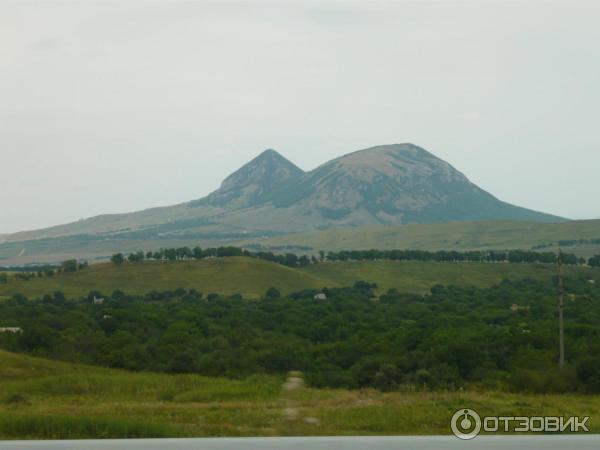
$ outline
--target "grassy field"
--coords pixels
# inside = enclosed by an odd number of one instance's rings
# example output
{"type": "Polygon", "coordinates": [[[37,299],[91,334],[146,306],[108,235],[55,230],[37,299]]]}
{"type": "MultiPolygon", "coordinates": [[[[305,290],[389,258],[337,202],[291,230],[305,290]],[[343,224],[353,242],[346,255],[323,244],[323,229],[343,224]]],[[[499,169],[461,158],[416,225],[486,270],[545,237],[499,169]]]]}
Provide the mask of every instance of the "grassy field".
{"type": "MultiPolygon", "coordinates": [[[[153,290],[173,290],[180,287],[187,289],[194,288],[206,294],[212,292],[229,295],[238,292],[248,298],[258,298],[271,286],[278,288],[284,294],[305,289],[352,285],[357,279],[378,283],[380,293],[394,287],[403,292],[426,292],[435,284],[460,284],[480,286],[490,286],[498,283],[504,278],[515,280],[525,278],[548,279],[555,274],[556,268],[550,265],[474,263],[460,263],[373,261],[322,263],[296,269],[261,260],[243,257],[207,259],[196,261],[126,263],[120,266],[109,264],[98,264],[81,271],[25,281],[11,280],[6,284],[0,284],[0,297],[8,297],[16,293],[34,297],[61,290],[69,297],[81,297],[93,289],[108,294],[117,289],[133,294],[143,294],[153,290]]],[[[600,281],[600,270],[583,267],[566,267],[566,274],[585,274],[600,281]]]]}
{"type": "Polygon", "coordinates": [[[468,391],[460,392],[403,392],[383,393],[371,390],[351,391],[301,388],[290,393],[282,388],[284,379],[260,375],[246,380],[231,380],[191,375],[171,375],[148,373],[137,373],[52,361],[0,351],[0,439],[168,437],[203,436],[345,435],[449,434],[449,418],[455,411],[464,407],[473,408],[483,415],[565,415],[590,416],[590,431],[600,432],[600,397],[573,395],[519,395],[503,392],[468,391]]]}
{"type": "Polygon", "coordinates": [[[117,289],[134,294],[143,294],[153,290],[173,290],[180,287],[187,289],[194,288],[206,294],[212,292],[224,294],[240,293],[246,297],[252,298],[259,297],[271,286],[275,286],[285,293],[310,288],[323,288],[323,280],[312,275],[277,264],[261,260],[242,257],[230,257],[228,258],[215,258],[198,261],[154,262],[131,263],[115,266],[109,263],[93,265],[86,269],[73,273],[59,274],[53,277],[38,278],[26,281],[12,280],[7,284],[0,286],[0,295],[6,296],[18,292],[32,296],[37,296],[60,290],[68,296],[84,296],[92,289],[108,294],[117,289]]]}
{"type": "MultiPolygon", "coordinates": [[[[402,292],[427,292],[436,284],[444,284],[471,285],[485,287],[500,283],[504,278],[514,280],[529,278],[539,280],[547,280],[556,274],[556,267],[545,264],[472,263],[450,263],[407,261],[355,261],[349,262],[323,263],[302,268],[304,272],[341,285],[351,285],[357,280],[364,280],[377,283],[379,292],[384,292],[391,288],[396,288],[402,292]]],[[[600,281],[600,269],[595,269],[584,267],[566,267],[565,275],[584,274],[600,281]]]]}
{"type": "MultiPolygon", "coordinates": [[[[322,250],[383,249],[461,250],[518,249],[529,249],[537,245],[554,245],[539,251],[557,251],[556,245],[559,240],[582,239],[600,239],[600,220],[581,220],[561,223],[541,223],[504,221],[482,222],[454,222],[442,224],[426,224],[395,226],[377,226],[326,230],[312,233],[292,234],[284,236],[250,240],[242,243],[261,245],[267,247],[277,247],[301,245],[317,250],[322,250]]],[[[565,247],[564,251],[587,257],[600,253],[600,245],[580,245],[582,246],[565,247]]]]}
{"type": "MultiPolygon", "coordinates": [[[[556,243],[560,240],[585,239],[600,239],[600,220],[580,220],[561,223],[543,223],[504,221],[478,222],[454,222],[442,224],[426,224],[395,226],[374,226],[347,228],[337,228],[329,230],[291,234],[274,237],[239,239],[239,234],[226,239],[221,232],[211,239],[205,233],[197,238],[178,239],[174,236],[159,239],[145,238],[131,238],[109,239],[105,235],[83,234],[51,238],[26,240],[14,240],[17,236],[10,236],[11,241],[3,242],[0,237],[0,265],[52,262],[60,262],[68,259],[107,260],[112,253],[145,250],[154,250],[164,247],[198,246],[209,247],[228,245],[262,247],[280,252],[288,248],[293,252],[314,254],[320,250],[383,249],[461,250],[518,249],[529,249],[538,245],[554,245],[541,251],[557,251],[556,243]]],[[[587,258],[600,253],[600,245],[578,245],[564,249],[587,258]]],[[[25,239],[36,234],[22,233],[19,239],[25,239]]]]}

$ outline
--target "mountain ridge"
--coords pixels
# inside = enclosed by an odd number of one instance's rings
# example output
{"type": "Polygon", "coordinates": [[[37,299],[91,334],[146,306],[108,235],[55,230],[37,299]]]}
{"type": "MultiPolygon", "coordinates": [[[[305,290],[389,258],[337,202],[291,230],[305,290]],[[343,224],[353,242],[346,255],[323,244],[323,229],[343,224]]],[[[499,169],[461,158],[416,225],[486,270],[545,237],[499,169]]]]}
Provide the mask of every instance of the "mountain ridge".
{"type": "Polygon", "coordinates": [[[202,198],[174,205],[147,209],[131,213],[100,215],[77,222],[2,236],[5,242],[82,234],[87,235],[126,236],[131,235],[182,236],[200,232],[204,234],[277,233],[301,232],[339,227],[352,227],[370,225],[398,225],[414,223],[441,223],[451,221],[504,220],[519,220],[543,222],[562,222],[564,218],[531,210],[503,202],[474,184],[460,171],[428,151],[414,144],[406,143],[376,146],[352,152],[326,162],[312,170],[305,172],[273,149],[267,149],[224,179],[219,188],[202,198]]]}

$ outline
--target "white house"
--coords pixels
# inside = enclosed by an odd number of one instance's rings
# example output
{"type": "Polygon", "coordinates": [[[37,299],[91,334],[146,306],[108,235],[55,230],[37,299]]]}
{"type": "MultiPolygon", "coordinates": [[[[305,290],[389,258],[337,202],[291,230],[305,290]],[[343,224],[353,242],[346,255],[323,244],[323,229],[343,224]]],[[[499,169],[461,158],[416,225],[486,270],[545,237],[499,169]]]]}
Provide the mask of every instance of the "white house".
{"type": "Polygon", "coordinates": [[[102,304],[104,302],[104,298],[98,298],[94,296],[93,300],[93,304],[102,304]]]}
{"type": "Polygon", "coordinates": [[[23,332],[22,328],[18,327],[0,327],[0,332],[17,333],[21,333],[23,332]]]}
{"type": "Polygon", "coordinates": [[[319,300],[326,300],[327,298],[326,294],[324,293],[316,293],[318,294],[314,295],[314,299],[319,300]]]}

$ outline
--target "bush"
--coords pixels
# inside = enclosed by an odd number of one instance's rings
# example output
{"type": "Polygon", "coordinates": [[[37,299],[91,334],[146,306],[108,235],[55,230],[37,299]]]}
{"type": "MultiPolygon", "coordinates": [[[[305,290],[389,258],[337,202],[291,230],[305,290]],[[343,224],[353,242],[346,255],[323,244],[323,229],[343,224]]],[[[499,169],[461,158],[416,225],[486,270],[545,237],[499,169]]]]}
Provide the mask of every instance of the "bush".
{"type": "Polygon", "coordinates": [[[577,367],[577,375],[580,382],[583,386],[583,389],[587,392],[596,394],[600,393],[600,357],[588,357],[580,362],[577,367]]]}
{"type": "Polygon", "coordinates": [[[17,393],[16,394],[12,394],[7,396],[3,401],[3,403],[8,404],[26,404],[27,402],[26,398],[22,395],[17,393]]]}
{"type": "Polygon", "coordinates": [[[281,294],[279,290],[274,287],[270,287],[266,292],[265,294],[265,298],[270,299],[279,299],[281,296],[281,294]]]}
{"type": "Polygon", "coordinates": [[[125,259],[122,253],[117,253],[113,255],[112,255],[111,259],[110,259],[113,264],[119,265],[123,263],[125,259]]]}

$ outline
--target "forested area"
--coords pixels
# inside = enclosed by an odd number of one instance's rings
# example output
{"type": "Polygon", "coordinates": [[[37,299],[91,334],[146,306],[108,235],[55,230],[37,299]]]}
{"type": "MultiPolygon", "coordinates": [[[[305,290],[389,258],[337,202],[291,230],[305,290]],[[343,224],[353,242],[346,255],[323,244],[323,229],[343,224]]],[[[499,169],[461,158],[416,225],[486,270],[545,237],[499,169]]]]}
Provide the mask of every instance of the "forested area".
{"type": "Polygon", "coordinates": [[[556,280],[512,282],[508,280],[489,288],[434,285],[429,295],[401,294],[392,289],[377,298],[372,283],[358,282],[352,287],[297,292],[283,298],[276,289],[269,289],[262,300],[248,301],[237,295],[226,297],[183,289],[132,296],[117,290],[111,294],[92,292],[84,299],[67,299],[59,292],[34,300],[18,295],[0,303],[0,327],[22,327],[22,333],[0,333],[0,345],[3,349],[46,357],[133,370],[175,373],[192,373],[239,378],[258,373],[283,374],[290,370],[302,370],[309,384],[316,387],[373,388],[384,390],[412,389],[456,389],[470,386],[538,392],[600,392],[600,288],[585,277],[565,279],[565,322],[567,365],[561,373],[557,368],[558,340],[556,280]]]}

